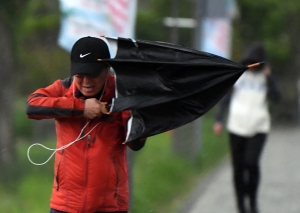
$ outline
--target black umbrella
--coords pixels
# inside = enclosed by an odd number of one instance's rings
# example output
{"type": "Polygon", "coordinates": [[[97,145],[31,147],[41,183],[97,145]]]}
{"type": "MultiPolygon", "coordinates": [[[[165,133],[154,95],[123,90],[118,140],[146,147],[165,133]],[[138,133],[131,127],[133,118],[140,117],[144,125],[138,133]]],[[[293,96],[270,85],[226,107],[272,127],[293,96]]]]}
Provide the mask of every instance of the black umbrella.
{"type": "Polygon", "coordinates": [[[116,78],[116,96],[112,101],[110,111],[113,112],[125,110],[131,110],[132,116],[128,123],[128,132],[126,141],[131,141],[138,138],[147,137],[167,131],[184,125],[200,117],[214,106],[226,93],[249,66],[246,66],[216,55],[191,49],[181,46],[163,42],[143,41],[135,41],[131,39],[117,38],[117,53],[114,59],[103,59],[102,61],[106,62],[112,66],[115,72],[116,78]]]}

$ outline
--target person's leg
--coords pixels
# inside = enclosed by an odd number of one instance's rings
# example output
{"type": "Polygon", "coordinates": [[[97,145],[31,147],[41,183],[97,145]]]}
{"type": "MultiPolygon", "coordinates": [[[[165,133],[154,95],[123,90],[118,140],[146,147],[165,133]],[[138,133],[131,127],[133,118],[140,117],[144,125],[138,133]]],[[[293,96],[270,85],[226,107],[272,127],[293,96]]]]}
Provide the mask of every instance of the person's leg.
{"type": "Polygon", "coordinates": [[[245,162],[247,169],[248,176],[247,193],[249,197],[250,201],[250,203],[251,213],[256,213],[258,212],[257,199],[257,195],[260,179],[260,167],[259,163],[262,151],[266,141],[267,135],[265,134],[259,133],[261,134],[257,134],[248,141],[247,145],[245,158],[245,162]]]}
{"type": "Polygon", "coordinates": [[[245,200],[245,192],[246,188],[245,181],[245,173],[244,156],[245,150],[246,138],[230,133],[229,132],[230,140],[230,145],[231,157],[233,169],[233,180],[236,197],[237,205],[239,212],[240,213],[245,213],[246,211],[244,198],[245,200]]]}

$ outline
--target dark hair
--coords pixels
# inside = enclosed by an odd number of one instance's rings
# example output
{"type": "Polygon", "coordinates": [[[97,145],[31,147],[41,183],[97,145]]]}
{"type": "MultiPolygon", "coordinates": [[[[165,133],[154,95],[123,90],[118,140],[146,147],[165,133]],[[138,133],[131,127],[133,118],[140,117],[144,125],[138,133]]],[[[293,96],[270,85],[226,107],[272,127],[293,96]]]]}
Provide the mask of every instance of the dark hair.
{"type": "MultiPolygon", "coordinates": [[[[255,42],[249,46],[246,50],[243,57],[242,58],[241,63],[245,65],[253,64],[259,62],[266,62],[267,58],[266,50],[265,49],[262,43],[258,42],[255,42]]],[[[261,65],[254,68],[253,69],[257,70],[261,70],[264,68],[265,64],[265,63],[261,65]]]]}

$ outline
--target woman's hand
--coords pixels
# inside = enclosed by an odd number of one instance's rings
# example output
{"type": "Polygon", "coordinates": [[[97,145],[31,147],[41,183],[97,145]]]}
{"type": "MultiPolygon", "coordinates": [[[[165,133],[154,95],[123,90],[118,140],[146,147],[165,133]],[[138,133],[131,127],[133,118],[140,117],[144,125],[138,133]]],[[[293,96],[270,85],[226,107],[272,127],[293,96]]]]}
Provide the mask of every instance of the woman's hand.
{"type": "Polygon", "coordinates": [[[213,127],[214,134],[218,136],[221,135],[223,128],[223,124],[220,122],[216,122],[213,127]]]}
{"type": "Polygon", "coordinates": [[[263,71],[267,76],[271,75],[271,70],[270,66],[266,65],[263,69],[263,71]]]}

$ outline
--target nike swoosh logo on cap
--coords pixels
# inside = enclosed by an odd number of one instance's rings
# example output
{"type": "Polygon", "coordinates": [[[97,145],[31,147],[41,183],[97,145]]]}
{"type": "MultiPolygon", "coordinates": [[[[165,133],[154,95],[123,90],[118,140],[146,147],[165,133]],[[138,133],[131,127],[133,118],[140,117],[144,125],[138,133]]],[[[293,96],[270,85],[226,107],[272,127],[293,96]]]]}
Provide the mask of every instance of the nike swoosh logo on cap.
{"type": "Polygon", "coordinates": [[[84,54],[80,54],[80,58],[82,58],[90,54],[91,54],[91,52],[89,53],[82,55],[84,54]]]}

